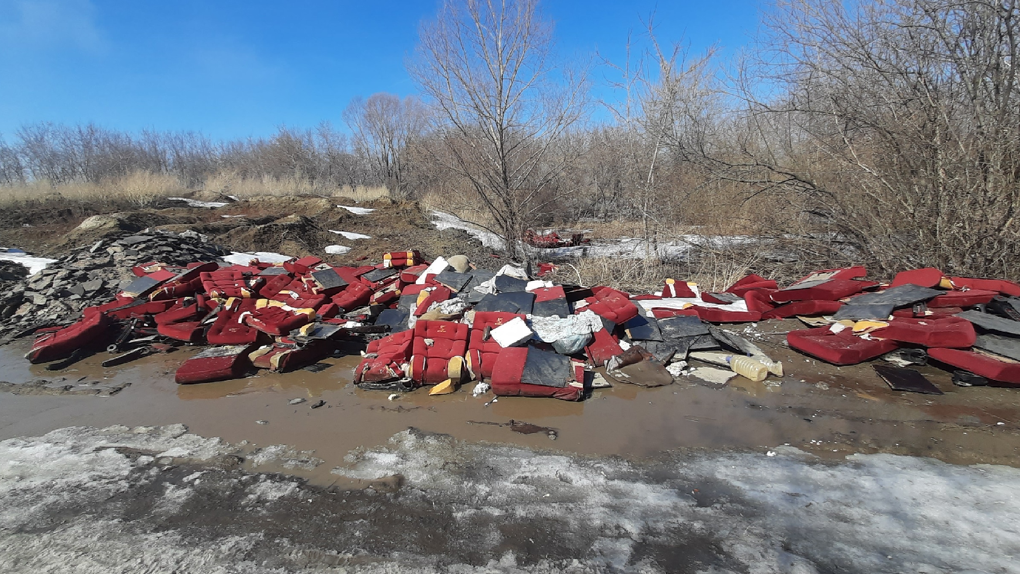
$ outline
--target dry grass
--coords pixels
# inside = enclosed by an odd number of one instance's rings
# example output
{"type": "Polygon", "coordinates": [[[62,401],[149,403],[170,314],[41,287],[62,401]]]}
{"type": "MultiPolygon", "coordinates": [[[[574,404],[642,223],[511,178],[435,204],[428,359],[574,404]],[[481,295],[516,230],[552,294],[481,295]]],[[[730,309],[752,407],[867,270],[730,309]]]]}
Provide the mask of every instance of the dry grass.
{"type": "Polygon", "coordinates": [[[390,192],[385,186],[357,187],[314,184],[303,178],[294,176],[281,178],[266,176],[259,178],[244,178],[232,172],[220,172],[208,178],[203,188],[204,191],[235,196],[243,199],[252,197],[317,195],[324,197],[343,197],[359,202],[370,201],[390,197],[390,192]]]}
{"type": "Polygon", "coordinates": [[[495,223],[491,215],[474,193],[462,191],[429,191],[422,194],[418,203],[426,214],[432,211],[439,211],[452,214],[468,222],[487,227],[494,228],[495,223]]]}
{"type": "Polygon", "coordinates": [[[39,181],[11,187],[0,187],[0,204],[13,204],[31,201],[44,201],[63,200],[76,203],[88,203],[127,202],[138,207],[146,207],[159,199],[187,192],[187,190],[175,177],[140,171],[104,183],[73,183],[53,186],[48,181],[39,181]]]}

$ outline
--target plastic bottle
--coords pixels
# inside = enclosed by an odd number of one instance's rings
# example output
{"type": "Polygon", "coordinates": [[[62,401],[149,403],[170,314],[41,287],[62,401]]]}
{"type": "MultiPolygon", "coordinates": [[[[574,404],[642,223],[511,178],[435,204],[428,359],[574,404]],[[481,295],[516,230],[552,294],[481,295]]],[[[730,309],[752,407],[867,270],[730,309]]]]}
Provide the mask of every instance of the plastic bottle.
{"type": "Polygon", "coordinates": [[[768,375],[768,371],[767,367],[758,361],[749,357],[733,355],[728,360],[731,370],[755,382],[762,382],[768,375]]]}
{"type": "Polygon", "coordinates": [[[767,368],[768,372],[776,376],[781,377],[784,375],[782,362],[773,360],[764,356],[760,356],[755,359],[767,368]]]}

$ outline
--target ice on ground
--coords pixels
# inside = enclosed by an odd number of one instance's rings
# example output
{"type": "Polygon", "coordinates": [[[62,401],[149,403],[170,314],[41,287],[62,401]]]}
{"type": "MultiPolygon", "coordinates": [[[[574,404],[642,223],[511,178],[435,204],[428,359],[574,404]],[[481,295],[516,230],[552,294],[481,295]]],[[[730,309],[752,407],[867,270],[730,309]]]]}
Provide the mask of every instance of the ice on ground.
{"type": "Polygon", "coordinates": [[[358,233],[352,232],[332,230],[328,230],[332,233],[340,235],[349,240],[370,239],[370,236],[358,233]]]}
{"type": "Polygon", "coordinates": [[[345,209],[354,214],[359,215],[366,215],[374,212],[376,209],[368,208],[354,207],[342,205],[336,206],[345,209]]]}
{"type": "MultiPolygon", "coordinates": [[[[706,236],[689,234],[677,236],[675,240],[654,242],[650,243],[640,238],[622,238],[614,240],[598,240],[581,246],[550,248],[538,248],[528,245],[523,246],[534,256],[550,259],[582,257],[641,258],[652,255],[663,259],[677,259],[686,256],[693,248],[704,247],[716,249],[755,243],[761,240],[748,236],[706,236]]],[[[503,249],[504,241],[495,233],[482,229],[451,214],[433,210],[431,214],[433,224],[438,230],[451,229],[463,230],[478,241],[485,247],[492,249],[503,249]]]]}
{"type": "Polygon", "coordinates": [[[14,248],[0,248],[0,260],[12,261],[28,268],[29,275],[33,275],[44,269],[50,264],[57,261],[53,259],[31,256],[22,250],[14,248]]]}
{"type": "MultiPolygon", "coordinates": [[[[202,573],[339,571],[378,572],[711,572],[796,573],[841,572],[881,573],[1020,572],[1020,469],[990,465],[956,466],[929,459],[882,454],[849,456],[843,461],[823,461],[791,447],[764,448],[758,453],[679,452],[640,462],[538,451],[520,447],[464,442],[412,429],[395,434],[387,446],[354,452],[334,474],[376,482],[371,491],[309,488],[292,478],[215,468],[217,457],[234,451],[221,441],[189,435],[181,424],[167,427],[69,428],[38,437],[0,441],[0,571],[13,574],[43,572],[115,573],[176,571],[202,573]],[[189,452],[200,467],[158,461],[160,452],[189,452]]],[[[262,452],[285,454],[289,447],[269,447],[262,452]]]]}
{"type": "Polygon", "coordinates": [[[322,459],[314,456],[314,451],[301,451],[285,445],[272,445],[257,450],[248,458],[253,467],[275,464],[287,469],[293,469],[312,470],[324,462],[322,459]]]}
{"type": "Polygon", "coordinates": [[[220,208],[229,205],[229,202],[217,202],[201,201],[188,198],[174,197],[170,197],[169,200],[185,202],[189,207],[200,208],[220,208]]]}
{"type": "Polygon", "coordinates": [[[324,248],[324,250],[327,254],[342,255],[350,252],[352,248],[350,247],[339,245],[329,245],[324,248]]]}
{"type": "Polygon", "coordinates": [[[231,254],[222,258],[225,262],[238,265],[248,265],[252,260],[256,260],[267,263],[281,263],[293,259],[292,257],[278,253],[268,252],[232,252],[231,254]]]}
{"type": "Polygon", "coordinates": [[[438,230],[453,229],[458,229],[466,232],[472,237],[479,241],[485,247],[491,249],[503,249],[504,242],[497,234],[479,228],[451,214],[438,211],[431,211],[432,222],[438,230]]]}

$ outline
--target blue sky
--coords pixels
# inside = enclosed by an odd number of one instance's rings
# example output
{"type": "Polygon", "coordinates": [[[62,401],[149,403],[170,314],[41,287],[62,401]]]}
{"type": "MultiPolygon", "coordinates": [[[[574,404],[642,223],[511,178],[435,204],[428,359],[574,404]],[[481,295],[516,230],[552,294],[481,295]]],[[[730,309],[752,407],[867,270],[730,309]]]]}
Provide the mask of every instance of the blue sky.
{"type": "MultiPolygon", "coordinates": [[[[437,0],[374,2],[340,0],[242,1],[176,0],[169,2],[142,0],[0,0],[0,133],[9,138],[20,124],[42,121],[71,124],[90,122],[118,130],[197,130],[220,140],[269,135],[279,126],[312,127],[325,119],[342,128],[341,112],[353,96],[384,92],[406,95],[415,92],[403,64],[415,47],[419,22],[436,14],[437,0]]],[[[641,33],[643,19],[654,13],[660,40],[686,40],[695,53],[715,44],[727,57],[748,44],[757,27],[760,0],[672,1],[544,0],[543,11],[554,23],[558,52],[580,58],[597,51],[621,61],[628,32],[641,33]]]]}

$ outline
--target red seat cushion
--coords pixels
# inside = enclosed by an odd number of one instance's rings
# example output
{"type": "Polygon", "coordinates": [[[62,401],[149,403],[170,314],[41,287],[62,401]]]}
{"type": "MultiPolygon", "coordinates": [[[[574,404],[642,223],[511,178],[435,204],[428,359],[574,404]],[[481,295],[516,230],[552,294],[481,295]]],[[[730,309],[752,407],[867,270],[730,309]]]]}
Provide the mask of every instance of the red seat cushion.
{"type": "Polygon", "coordinates": [[[997,279],[984,279],[955,277],[951,277],[950,280],[954,287],[958,289],[962,287],[973,289],[978,289],[996,291],[1004,295],[1016,297],[1020,297],[1020,285],[1010,281],[997,279]]]}
{"type": "Polygon", "coordinates": [[[878,329],[872,332],[872,336],[885,339],[931,347],[964,348],[972,347],[976,339],[976,334],[972,322],[956,317],[933,317],[917,318],[895,317],[889,323],[888,327],[878,329]]]}
{"type": "Polygon", "coordinates": [[[639,311],[627,294],[610,288],[602,288],[597,291],[594,296],[585,300],[590,304],[586,307],[602,317],[618,325],[622,324],[638,315],[639,311]]]}
{"type": "Polygon", "coordinates": [[[36,339],[26,357],[32,363],[46,362],[65,358],[71,355],[75,350],[104,342],[108,336],[109,320],[103,313],[93,308],[85,309],[83,318],[74,324],[55,331],[45,333],[36,339]]]}
{"type": "Polygon", "coordinates": [[[726,292],[742,296],[751,290],[779,290],[776,281],[767,279],[755,274],[751,274],[736,282],[726,290],[726,292]]]}
{"type": "Polygon", "coordinates": [[[889,288],[907,284],[914,284],[922,287],[933,288],[939,285],[943,277],[943,273],[938,269],[931,267],[919,269],[899,272],[895,277],[889,288]]]}
{"type": "Polygon", "coordinates": [[[1020,363],[1003,361],[977,352],[955,349],[935,348],[928,351],[930,357],[941,362],[976,374],[997,382],[1020,386],[1020,363]]]}
{"type": "Polygon", "coordinates": [[[604,366],[609,359],[623,353],[623,349],[619,345],[618,340],[611,332],[605,329],[601,329],[593,333],[594,340],[585,349],[587,355],[591,361],[595,366],[604,366]]]}
{"type": "Polygon", "coordinates": [[[850,329],[846,329],[838,333],[833,332],[828,326],[819,328],[791,331],[787,336],[787,340],[790,347],[835,365],[849,365],[856,364],[895,350],[899,346],[895,341],[875,339],[868,340],[854,335],[850,329]]]}
{"type": "Polygon", "coordinates": [[[251,366],[247,356],[247,346],[229,346],[227,347],[215,347],[207,349],[184,362],[177,370],[174,381],[179,384],[189,384],[233,379],[242,377],[251,366]]]}
{"type": "Polygon", "coordinates": [[[531,347],[509,347],[501,351],[497,360],[497,366],[492,375],[491,383],[493,392],[498,396],[516,396],[549,397],[574,401],[583,397],[583,384],[577,382],[579,378],[578,367],[568,358],[550,351],[544,351],[531,347]]]}
{"type": "Polygon", "coordinates": [[[843,304],[838,301],[816,300],[804,300],[791,302],[775,308],[762,314],[763,319],[785,318],[796,316],[808,316],[829,315],[835,313],[843,304]]]}
{"type": "Polygon", "coordinates": [[[525,319],[525,315],[506,312],[488,312],[480,311],[475,313],[474,322],[470,332],[467,356],[468,366],[478,379],[491,377],[492,371],[498,355],[503,348],[493,338],[483,341],[484,333],[486,328],[495,328],[517,318],[525,319]]]}
{"type": "Polygon", "coordinates": [[[846,279],[831,279],[823,283],[810,287],[796,288],[792,286],[786,289],[780,290],[772,294],[773,301],[780,302],[811,300],[820,300],[835,301],[860,292],[865,288],[875,283],[846,279]]]}
{"type": "Polygon", "coordinates": [[[662,297],[675,298],[694,298],[696,295],[687,283],[683,281],[677,281],[671,278],[667,278],[662,292],[662,297]]]}
{"type": "Polygon", "coordinates": [[[966,307],[989,303],[1000,292],[982,289],[970,289],[965,291],[948,291],[944,294],[936,297],[927,302],[928,308],[966,307]]]}

